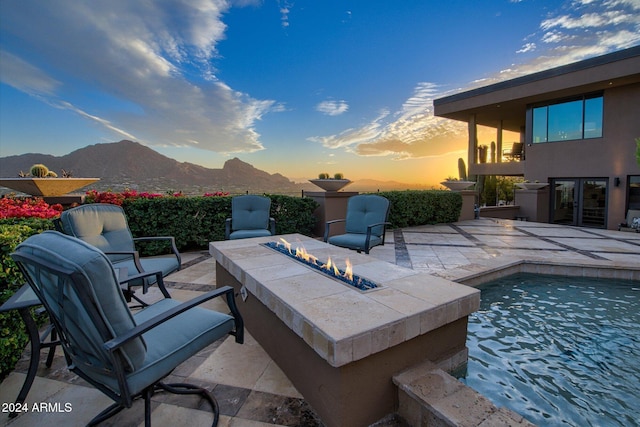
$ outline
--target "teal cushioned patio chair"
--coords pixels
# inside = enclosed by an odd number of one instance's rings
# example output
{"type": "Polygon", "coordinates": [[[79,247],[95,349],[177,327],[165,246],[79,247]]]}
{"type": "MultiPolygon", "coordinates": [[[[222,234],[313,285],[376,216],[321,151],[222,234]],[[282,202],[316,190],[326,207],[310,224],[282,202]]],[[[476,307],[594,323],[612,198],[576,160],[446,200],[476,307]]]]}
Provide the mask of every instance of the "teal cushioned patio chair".
{"type": "MultiPolygon", "coordinates": [[[[56,226],[58,230],[82,240],[96,247],[106,254],[116,268],[127,268],[127,275],[131,276],[148,271],[161,271],[163,277],[181,268],[181,257],[175,245],[175,239],[171,236],[140,237],[133,238],[123,209],[118,205],[99,203],[78,206],[62,212],[61,216],[56,226]],[[166,242],[166,254],[147,257],[141,257],[136,249],[136,242],[152,242],[150,241],[166,242]]],[[[156,283],[155,276],[151,276],[143,279],[127,282],[126,296],[134,298],[144,305],[142,301],[135,296],[132,287],[137,286],[143,286],[143,293],[147,292],[148,286],[156,283]]],[[[162,284],[160,289],[165,297],[170,296],[162,284]]]]}
{"type": "Polygon", "coordinates": [[[388,199],[381,196],[373,195],[357,195],[349,198],[347,205],[346,219],[327,221],[325,230],[324,241],[334,245],[351,249],[368,254],[371,248],[378,245],[384,245],[386,226],[391,224],[387,221],[390,205],[388,199]],[[336,235],[329,237],[330,231],[330,226],[340,222],[345,222],[345,234],[336,235]]]}
{"type": "MultiPolygon", "coordinates": [[[[183,303],[167,297],[132,314],[122,294],[114,267],[104,253],[83,241],[56,231],[46,231],[24,240],[11,255],[48,313],[60,338],[68,368],[116,402],[89,421],[88,425],[96,425],[126,408],[130,408],[134,399],[141,396],[144,400],[146,426],[150,426],[150,399],[155,391],[162,390],[180,394],[198,394],[209,402],[213,409],[213,426],[217,424],[219,412],[215,398],[208,390],[189,384],[165,384],[161,381],[179,365],[215,341],[231,334],[237,343],[242,343],[244,331],[242,318],[236,306],[232,287],[224,286],[183,303]],[[197,306],[216,297],[224,297],[231,314],[222,313],[197,306]]],[[[163,281],[161,272],[147,272],[142,275],[154,274],[158,282],[163,281]]]]}
{"type": "Polygon", "coordinates": [[[232,214],[231,218],[227,218],[225,224],[225,240],[231,240],[258,237],[262,237],[275,235],[275,219],[270,216],[271,199],[267,197],[255,195],[244,195],[232,197],[232,214]]]}

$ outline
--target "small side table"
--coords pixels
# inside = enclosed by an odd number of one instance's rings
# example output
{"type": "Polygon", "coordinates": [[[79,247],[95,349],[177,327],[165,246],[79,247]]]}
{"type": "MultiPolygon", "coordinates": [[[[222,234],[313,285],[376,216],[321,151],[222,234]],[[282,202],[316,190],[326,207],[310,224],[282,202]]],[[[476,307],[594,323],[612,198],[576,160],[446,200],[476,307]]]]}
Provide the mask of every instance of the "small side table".
{"type": "MultiPolygon", "coordinates": [[[[46,362],[47,367],[51,366],[55,352],[55,347],[60,344],[56,337],[56,332],[52,325],[49,325],[43,335],[39,337],[38,328],[31,314],[31,309],[42,304],[29,285],[25,284],[0,307],[0,312],[7,312],[13,310],[17,310],[25,323],[30,342],[31,350],[31,354],[29,366],[26,379],[19,393],[15,403],[19,404],[23,404],[32,385],[36,375],[40,359],[40,350],[43,348],[49,348],[49,353],[46,362]],[[51,334],[51,341],[46,343],[46,339],[51,334]]],[[[14,418],[18,413],[12,412],[9,417],[14,418]]]]}

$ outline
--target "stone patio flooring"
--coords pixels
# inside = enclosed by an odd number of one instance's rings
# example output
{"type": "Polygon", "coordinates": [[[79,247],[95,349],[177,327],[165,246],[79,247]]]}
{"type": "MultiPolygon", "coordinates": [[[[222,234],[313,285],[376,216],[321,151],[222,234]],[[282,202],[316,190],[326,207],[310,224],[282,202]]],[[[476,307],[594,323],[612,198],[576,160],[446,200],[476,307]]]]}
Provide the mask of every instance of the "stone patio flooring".
{"type": "MultiPolygon", "coordinates": [[[[552,263],[554,271],[560,274],[572,269],[603,267],[601,274],[640,280],[640,233],[558,226],[549,224],[493,219],[479,219],[444,225],[422,226],[389,231],[386,237],[386,244],[372,249],[370,256],[452,280],[471,283],[478,275],[519,264],[523,259],[534,263],[552,263]],[[618,271],[611,272],[606,267],[615,267],[618,271]]],[[[175,382],[185,381],[206,386],[213,391],[221,407],[220,426],[245,427],[286,426],[322,426],[313,410],[247,331],[245,344],[239,345],[230,337],[209,347],[176,369],[168,380],[175,382]]],[[[66,403],[70,403],[71,412],[38,413],[28,412],[9,421],[7,413],[0,413],[0,424],[13,426],[63,425],[67,427],[84,425],[94,416],[111,403],[109,399],[67,370],[59,349],[53,365],[48,369],[42,363],[27,400],[30,409],[34,403],[59,403],[63,411],[66,403]]],[[[184,301],[216,287],[215,266],[207,252],[183,253],[183,269],[166,278],[167,287],[174,298],[184,301]]],[[[154,396],[152,420],[153,426],[210,425],[212,418],[207,407],[200,408],[199,397],[158,395],[154,396]]],[[[14,371],[0,386],[0,403],[13,402],[24,380],[29,356],[28,349],[14,371]]],[[[132,409],[124,411],[101,425],[126,426],[144,425],[142,402],[137,401],[132,409]]],[[[386,426],[402,425],[400,421],[391,416],[379,424],[386,426]]],[[[159,292],[150,291],[146,296],[151,301],[159,296],[159,292]]],[[[219,302],[211,302],[209,307],[225,309],[219,302]]]]}

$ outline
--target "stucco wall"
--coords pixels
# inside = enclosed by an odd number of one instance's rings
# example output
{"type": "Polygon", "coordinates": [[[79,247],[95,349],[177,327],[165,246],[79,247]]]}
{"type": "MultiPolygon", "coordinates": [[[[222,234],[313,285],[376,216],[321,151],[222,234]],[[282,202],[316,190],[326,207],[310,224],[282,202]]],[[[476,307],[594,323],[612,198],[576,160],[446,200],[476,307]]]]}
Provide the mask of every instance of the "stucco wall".
{"type": "Polygon", "coordinates": [[[639,175],[640,169],[635,160],[635,138],[640,137],[640,83],[604,91],[603,138],[536,144],[528,144],[526,148],[527,156],[525,167],[525,179],[546,182],[551,178],[571,178],[588,177],[609,179],[608,204],[609,208],[607,228],[614,228],[624,219],[627,188],[627,175],[639,175]],[[617,176],[621,179],[620,187],[615,187],[614,180],[617,176]]]}

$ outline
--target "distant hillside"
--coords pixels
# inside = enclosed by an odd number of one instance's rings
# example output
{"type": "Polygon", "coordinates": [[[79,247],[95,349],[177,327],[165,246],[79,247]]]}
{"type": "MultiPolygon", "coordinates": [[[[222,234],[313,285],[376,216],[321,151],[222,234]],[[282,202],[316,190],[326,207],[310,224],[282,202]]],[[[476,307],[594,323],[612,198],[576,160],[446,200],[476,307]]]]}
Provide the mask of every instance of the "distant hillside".
{"type": "Polygon", "coordinates": [[[136,142],[124,140],[119,142],[91,145],[59,157],[50,155],[33,153],[0,158],[0,176],[5,177],[17,177],[21,171],[28,173],[32,164],[42,163],[60,175],[62,169],[72,172],[74,177],[96,177],[102,179],[97,183],[87,187],[103,191],[109,189],[119,191],[128,188],[151,192],[182,191],[188,194],[201,194],[205,192],[226,191],[233,193],[257,193],[266,192],[293,193],[301,191],[302,186],[294,183],[280,174],[270,174],[236,158],[226,161],[222,169],[212,169],[186,162],[178,162],[136,142]]]}
{"type": "MultiPolygon", "coordinates": [[[[182,191],[186,194],[203,194],[207,192],[226,191],[232,194],[245,193],[268,193],[301,194],[301,191],[322,191],[310,182],[296,183],[278,173],[270,174],[236,158],[226,161],[222,169],[213,169],[186,162],[178,162],[136,142],[125,140],[119,142],[98,144],[85,147],[63,156],[56,156],[32,153],[15,156],[0,157],[0,177],[17,177],[20,172],[28,173],[32,164],[41,163],[60,175],[62,170],[71,171],[74,177],[98,177],[100,181],[84,189],[88,189],[121,191],[125,189],[164,193],[168,191],[182,191]]],[[[379,191],[417,189],[427,189],[423,186],[392,181],[358,180],[345,187],[345,191],[372,192],[379,191]]]]}

